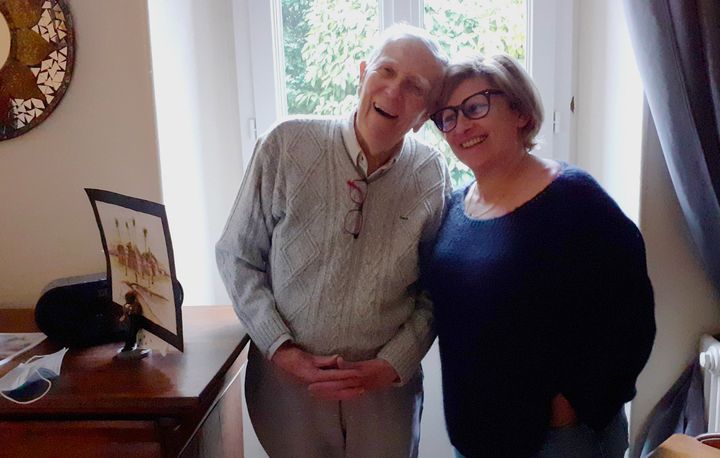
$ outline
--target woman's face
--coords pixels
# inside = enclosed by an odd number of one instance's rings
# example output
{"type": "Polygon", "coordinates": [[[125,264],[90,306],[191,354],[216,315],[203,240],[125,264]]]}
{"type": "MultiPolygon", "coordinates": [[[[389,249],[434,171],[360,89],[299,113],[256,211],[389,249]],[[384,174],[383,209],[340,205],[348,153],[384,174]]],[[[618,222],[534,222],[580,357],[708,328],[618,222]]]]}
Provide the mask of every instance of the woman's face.
{"type": "MultiPolygon", "coordinates": [[[[527,118],[510,108],[507,98],[503,95],[489,95],[490,107],[487,115],[479,119],[470,119],[459,109],[457,116],[457,123],[454,129],[445,134],[445,138],[458,159],[474,171],[481,170],[486,167],[515,157],[514,155],[525,153],[519,134],[521,129],[527,124],[527,118]]],[[[464,81],[454,90],[445,106],[456,107],[472,95],[485,90],[498,90],[485,77],[474,77],[464,81]]]]}

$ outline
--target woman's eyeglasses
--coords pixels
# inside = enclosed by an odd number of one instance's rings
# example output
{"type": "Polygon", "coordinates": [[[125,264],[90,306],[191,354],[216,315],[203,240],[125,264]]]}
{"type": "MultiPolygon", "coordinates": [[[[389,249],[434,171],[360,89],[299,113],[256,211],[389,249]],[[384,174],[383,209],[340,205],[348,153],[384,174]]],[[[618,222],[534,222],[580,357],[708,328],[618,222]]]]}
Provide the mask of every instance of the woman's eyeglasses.
{"type": "Polygon", "coordinates": [[[367,181],[364,179],[357,179],[355,180],[347,180],[347,186],[351,201],[355,204],[355,208],[349,210],[345,216],[343,228],[346,233],[350,234],[356,239],[357,239],[362,229],[363,219],[362,211],[367,191],[367,181]]]}
{"type": "Polygon", "coordinates": [[[432,120],[440,131],[444,133],[448,133],[456,127],[459,113],[461,110],[467,119],[481,119],[489,114],[491,95],[504,95],[503,91],[492,89],[487,89],[471,95],[462,101],[459,105],[444,107],[430,116],[432,120]]]}

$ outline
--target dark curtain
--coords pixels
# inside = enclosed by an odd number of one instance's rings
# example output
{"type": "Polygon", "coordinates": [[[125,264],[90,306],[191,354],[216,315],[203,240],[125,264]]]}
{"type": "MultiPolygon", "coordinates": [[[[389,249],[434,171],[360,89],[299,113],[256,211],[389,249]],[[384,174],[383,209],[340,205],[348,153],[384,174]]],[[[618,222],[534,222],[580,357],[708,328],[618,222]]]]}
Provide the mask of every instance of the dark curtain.
{"type": "Polygon", "coordinates": [[[628,26],[645,92],[676,193],[698,253],[716,289],[720,291],[720,26],[720,0],[625,0],[624,5],[628,26]]]}
{"type": "MultiPolygon", "coordinates": [[[[624,6],[627,22],[646,96],[674,187],[698,254],[716,289],[720,290],[720,0],[624,0],[624,6]]],[[[691,379],[689,371],[663,398],[648,418],[644,433],[632,447],[631,457],[644,456],[674,432],[684,432],[691,435],[699,434],[702,421],[688,421],[698,416],[697,401],[689,403],[685,390],[691,379]]]]}

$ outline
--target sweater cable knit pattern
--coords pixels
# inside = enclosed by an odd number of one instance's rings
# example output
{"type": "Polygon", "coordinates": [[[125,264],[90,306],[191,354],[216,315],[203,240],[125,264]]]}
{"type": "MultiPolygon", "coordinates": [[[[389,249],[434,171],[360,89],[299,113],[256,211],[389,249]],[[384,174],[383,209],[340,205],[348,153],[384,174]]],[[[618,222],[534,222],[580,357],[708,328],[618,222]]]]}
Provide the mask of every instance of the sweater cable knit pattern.
{"type": "Polygon", "coordinates": [[[259,141],[224,232],[216,247],[218,265],[238,316],[256,345],[269,359],[283,341],[291,339],[308,351],[317,354],[339,354],[350,360],[384,358],[395,368],[403,383],[412,378],[434,337],[431,304],[417,289],[419,243],[433,238],[439,227],[450,191],[449,175],[441,154],[407,136],[396,164],[384,174],[369,183],[363,207],[363,229],[357,240],[343,231],[343,224],[346,213],[355,206],[348,193],[347,181],[360,178],[346,151],[341,135],[342,118],[299,118],[281,122],[259,141]]]}

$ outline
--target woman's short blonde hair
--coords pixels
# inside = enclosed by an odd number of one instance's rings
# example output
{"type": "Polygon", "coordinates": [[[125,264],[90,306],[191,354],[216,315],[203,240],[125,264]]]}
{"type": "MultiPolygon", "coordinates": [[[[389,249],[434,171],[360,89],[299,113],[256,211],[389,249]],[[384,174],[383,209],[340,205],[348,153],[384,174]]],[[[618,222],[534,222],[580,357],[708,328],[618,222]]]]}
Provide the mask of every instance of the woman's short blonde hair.
{"type": "Polygon", "coordinates": [[[478,77],[483,77],[495,88],[503,91],[512,109],[527,117],[528,123],[520,132],[521,141],[528,152],[537,145],[535,138],[543,122],[543,109],[541,97],[533,81],[521,65],[513,58],[505,54],[499,54],[488,58],[479,55],[453,62],[447,67],[438,109],[446,105],[454,90],[466,80],[478,77]]]}

